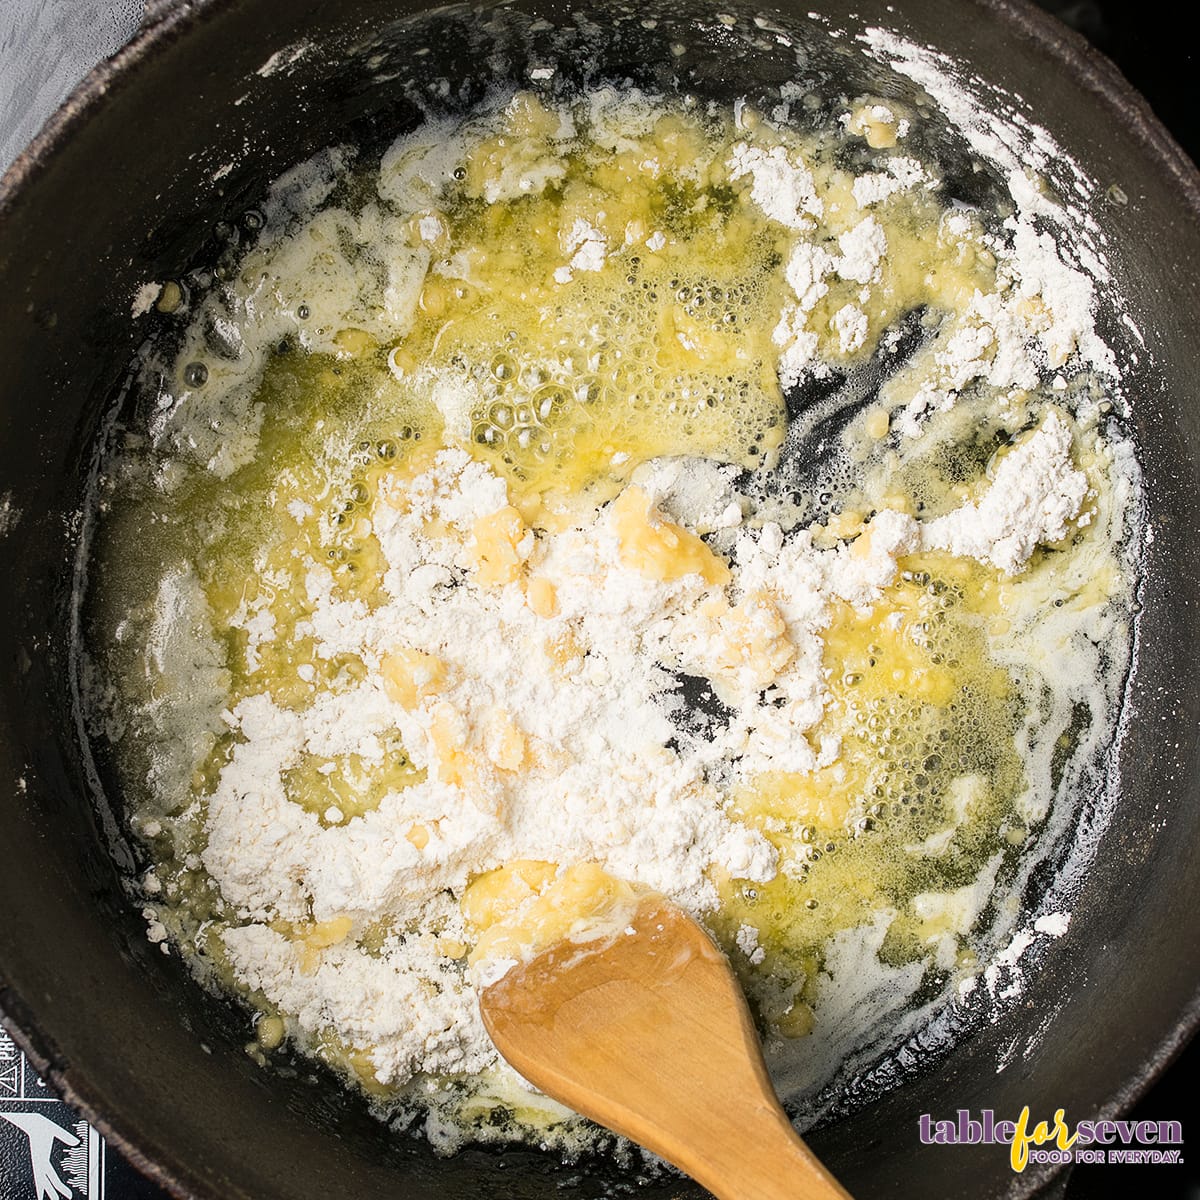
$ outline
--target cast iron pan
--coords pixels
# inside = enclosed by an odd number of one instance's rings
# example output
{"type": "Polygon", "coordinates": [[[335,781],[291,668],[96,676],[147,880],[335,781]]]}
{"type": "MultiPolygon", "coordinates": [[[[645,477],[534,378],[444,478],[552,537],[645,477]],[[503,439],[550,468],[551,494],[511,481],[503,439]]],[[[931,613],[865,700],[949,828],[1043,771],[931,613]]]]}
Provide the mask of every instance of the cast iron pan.
{"type": "MultiPolygon", "coordinates": [[[[133,44],[89,77],[0,184],[0,648],[5,668],[0,705],[0,1008],[43,1075],[138,1164],[178,1196],[265,1200],[401,1194],[414,1199],[596,1197],[624,1176],[603,1162],[570,1169],[532,1151],[474,1149],[440,1161],[421,1142],[389,1133],[350,1095],[302,1062],[292,1074],[261,1070],[245,1055],[246,1015],[196,989],[176,958],[158,953],[120,886],[121,835],[83,742],[70,696],[69,623],[80,508],[102,419],[119,401],[122,378],[143,331],[128,315],[135,288],[212,260],[214,223],[237,222],[276,174],[334,141],[380,146],[417,119],[396,78],[447,75],[469,101],[485,76],[476,16],[457,5],[412,23],[421,6],[400,0],[187,0],[160,5],[133,44]],[[304,38],[320,48],[272,75],[255,74],[273,53],[304,38]]],[[[1113,270],[1147,342],[1129,382],[1154,536],[1141,582],[1138,664],[1131,681],[1125,735],[1111,769],[1121,800],[1074,902],[1070,932],[1047,948],[1040,972],[1003,1019],[966,1032],[950,1054],[922,1054],[919,1037],[899,1057],[913,1064],[889,1091],[848,1087],[812,1145],[859,1197],[989,1197],[1030,1195],[1052,1168],[1010,1173],[1003,1148],[920,1146],[917,1115],[992,1108],[1000,1116],[1065,1108],[1070,1120],[1113,1114],[1132,1101],[1197,1024],[1200,932],[1197,678],[1200,674],[1200,547],[1192,518],[1199,459],[1200,192],[1196,172],[1108,64],[1035,10],[1003,0],[909,0],[894,11],[881,0],[799,0],[776,17],[799,30],[814,5],[840,25],[885,24],[967,61],[985,78],[1019,96],[1101,186],[1118,183],[1129,203],[1098,206],[1096,216],[1118,248],[1113,270]]],[[[672,71],[700,94],[764,93],[791,74],[791,59],[767,47],[749,58],[691,21],[714,12],[692,1],[664,8],[654,31],[640,21],[656,6],[590,8],[602,20],[608,72],[663,86],[672,71]],[[667,49],[675,39],[689,48],[678,60],[667,49]]],[[[535,42],[578,28],[577,14],[548,0],[518,0],[507,11],[547,18],[535,42]]],[[[646,1198],[696,1194],[689,1185],[662,1179],[643,1188],[646,1198]]],[[[827,43],[813,64],[854,72],[827,43]]],[[[508,48],[517,59],[531,52],[528,36],[508,48]]]]}

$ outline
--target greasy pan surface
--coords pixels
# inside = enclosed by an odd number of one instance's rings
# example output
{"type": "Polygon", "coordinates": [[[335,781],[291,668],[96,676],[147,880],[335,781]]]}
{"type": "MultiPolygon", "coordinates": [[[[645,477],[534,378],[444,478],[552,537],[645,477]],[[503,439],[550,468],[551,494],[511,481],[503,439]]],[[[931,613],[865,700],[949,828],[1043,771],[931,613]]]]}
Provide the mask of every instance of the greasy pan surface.
{"type": "MultiPolygon", "coordinates": [[[[71,703],[68,635],[79,512],[97,430],[142,333],[128,317],[130,297],[144,280],[170,278],[210,255],[213,223],[237,218],[277,173],[335,140],[380,144],[416,120],[415,110],[364,68],[363,37],[419,9],[384,0],[214,0],[175,7],[83,86],[0,187],[0,655],[6,667],[0,710],[0,1006],[50,1080],[178,1195],[270,1199],[401,1192],[410,1198],[598,1196],[616,1169],[567,1170],[531,1152],[474,1150],[440,1161],[421,1143],[389,1135],[354,1098],[329,1085],[259,1070],[244,1053],[245,1016],[195,989],[177,959],[159,954],[124,895],[71,703]],[[303,37],[326,49],[272,75],[254,73],[273,53],[303,37]],[[226,161],[237,165],[216,184],[210,176],[226,161]]],[[[1129,199],[1096,212],[1118,250],[1112,267],[1147,344],[1129,381],[1154,536],[1142,581],[1139,649],[1119,763],[1120,805],[1074,903],[1070,932],[1047,949],[1043,969],[1002,1021],[982,1026],[881,1097],[846,1095],[844,1116],[812,1134],[812,1144],[852,1192],[867,1197],[1027,1195],[1041,1181],[1034,1167],[1014,1177],[1002,1149],[921,1147],[915,1126],[919,1113],[991,1108],[1004,1115],[1066,1108],[1070,1120],[1110,1114],[1133,1098],[1196,1023],[1200,741],[1196,681],[1200,670],[1200,541],[1192,536],[1200,459],[1200,338],[1200,196],[1194,170],[1104,64],[1031,9],[980,0],[910,0],[893,13],[877,1],[854,4],[820,3],[837,25],[886,24],[970,62],[982,76],[1018,95],[1103,187],[1117,182],[1129,199]]],[[[696,91],[727,95],[784,78],[782,65],[734,62],[724,46],[697,42],[675,68],[696,91]]],[[[480,61],[465,10],[441,10],[439,33],[406,44],[432,46],[425,71],[473,79],[480,61]]],[[[612,69],[661,84],[669,22],[656,35],[612,36],[612,69]]],[[[529,0],[514,7],[570,26],[570,13],[553,4],[529,0]]],[[[409,71],[403,28],[396,28],[393,67],[409,71]]],[[[647,1186],[646,1197],[692,1193],[670,1180],[647,1186]]],[[[676,33],[688,29],[677,4],[676,33]]]]}

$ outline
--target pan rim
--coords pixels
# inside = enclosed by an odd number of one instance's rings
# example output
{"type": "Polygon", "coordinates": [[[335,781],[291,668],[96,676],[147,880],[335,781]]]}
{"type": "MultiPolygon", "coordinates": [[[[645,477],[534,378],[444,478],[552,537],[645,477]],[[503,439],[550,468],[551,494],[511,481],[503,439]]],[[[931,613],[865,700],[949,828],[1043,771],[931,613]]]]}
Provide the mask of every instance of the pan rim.
{"type": "MultiPolygon", "coordinates": [[[[1142,96],[1111,61],[1084,38],[1029,0],[970,0],[977,8],[990,13],[1017,38],[1058,62],[1075,85],[1081,88],[1145,149],[1148,160],[1161,169],[1193,220],[1200,220],[1200,169],[1178,144],[1142,96]]],[[[67,149],[73,134],[103,108],[111,94],[129,85],[139,67],[156,49],[185,37],[191,29],[247,2],[243,0],[147,0],[146,16],[130,41],[100,63],[74,88],[0,178],[0,224],[18,207],[24,195],[67,149]]],[[[180,1200],[205,1200],[210,1194],[178,1156],[150,1157],[133,1138],[116,1129],[88,1100],[89,1078],[77,1066],[61,1061],[51,1034],[41,1028],[0,964],[0,1021],[45,1080],[141,1172],[180,1200]]],[[[1145,1058],[1103,1106],[1104,1114],[1124,1111],[1137,1101],[1200,1029],[1200,979],[1190,1000],[1166,1026],[1154,1052],[1145,1058]]],[[[1028,1197],[1045,1186],[1060,1170],[1050,1166],[1025,1172],[1012,1196],[1028,1197]]]]}

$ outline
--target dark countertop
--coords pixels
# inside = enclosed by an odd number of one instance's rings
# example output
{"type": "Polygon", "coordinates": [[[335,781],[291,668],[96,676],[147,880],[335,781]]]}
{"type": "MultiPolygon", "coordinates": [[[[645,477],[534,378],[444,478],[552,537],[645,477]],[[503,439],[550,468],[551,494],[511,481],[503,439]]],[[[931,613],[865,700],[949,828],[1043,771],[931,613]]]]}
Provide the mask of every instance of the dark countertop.
{"type": "MultiPolygon", "coordinates": [[[[5,166],[90,63],[119,46],[135,25],[141,0],[3,0],[0,16],[0,167],[5,166]]],[[[39,1081],[11,1040],[0,1030],[0,1200],[56,1200],[58,1194],[47,1180],[40,1196],[31,1172],[30,1148],[38,1138],[59,1131],[53,1157],[70,1191],[69,1200],[166,1200],[165,1194],[138,1175],[39,1081]]],[[[1196,45],[1181,29],[1179,0],[1039,0],[1042,6],[1085,35],[1116,62],[1194,160],[1200,161],[1200,87],[1196,86],[1196,45]]],[[[1136,1120],[1179,1120],[1184,1124],[1184,1163],[1178,1166],[1078,1166],[1048,1194],[1057,1200],[1123,1200],[1133,1189],[1161,1200],[1200,1200],[1200,1152],[1188,1155],[1186,1144],[1200,1064],[1200,1039],[1185,1050],[1129,1115],[1136,1120]]]]}

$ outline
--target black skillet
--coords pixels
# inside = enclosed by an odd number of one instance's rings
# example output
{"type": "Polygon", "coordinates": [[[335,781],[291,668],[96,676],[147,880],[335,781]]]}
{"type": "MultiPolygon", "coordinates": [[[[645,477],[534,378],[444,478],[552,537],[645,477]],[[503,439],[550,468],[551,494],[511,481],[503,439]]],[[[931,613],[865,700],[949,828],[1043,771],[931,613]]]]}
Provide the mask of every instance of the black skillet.
{"type": "MultiPolygon", "coordinates": [[[[453,5],[413,24],[420,7],[400,0],[167,0],[132,44],[90,76],[0,183],[0,649],[5,668],[0,710],[0,1008],[43,1074],[145,1170],[179,1196],[273,1200],[392,1194],[424,1198],[598,1196],[626,1177],[610,1164],[565,1168],[535,1151],[472,1149],[446,1161],[376,1123],[359,1101],[300,1064],[294,1076],[261,1070],[244,1054],[245,1015],[195,988],[176,958],[158,953],[120,887],[121,838],[81,742],[68,684],[70,600],[79,510],[102,417],[118,402],[122,377],[144,330],[128,316],[135,288],[214,260],[216,222],[238,223],[270,179],[323,146],[346,139],[378,148],[417,118],[392,75],[448,76],[469,100],[490,70],[473,10],[453,5]],[[273,74],[255,73],[277,51],[305,39],[319,48],[273,74]]],[[[1108,772],[1121,800],[1075,899],[1070,933],[1047,948],[1035,979],[1001,1022],[967,1030],[950,1053],[922,1053],[914,1042],[892,1089],[844,1087],[836,1116],[811,1134],[812,1144],[854,1194],[867,1198],[1028,1196],[1053,1168],[1011,1173],[1003,1148],[921,1146],[918,1115],[990,1108],[1000,1116],[1065,1108],[1071,1121],[1114,1113],[1131,1103],[1194,1028],[1198,1015],[1198,659],[1200,550],[1193,517],[1199,456],[1200,191],[1195,170],[1107,63],[1030,7],[1002,0],[867,0],[801,0],[776,18],[802,32],[813,7],[849,28],[883,23],[959,57],[989,81],[1017,94],[1102,187],[1117,183],[1128,203],[1098,201],[1094,212],[1117,248],[1113,271],[1148,344],[1128,377],[1154,535],[1140,587],[1139,647],[1122,742],[1108,772]]],[[[749,56],[690,20],[734,5],[596,6],[607,73],[713,95],[764,94],[792,73],[792,59],[768,43],[749,56]]],[[[512,40],[508,55],[519,62],[578,24],[570,8],[543,0],[519,0],[510,10],[544,15],[547,26],[512,40]]],[[[832,69],[850,92],[893,88],[818,38],[811,67],[832,69]]],[[[686,1184],[658,1180],[640,1190],[648,1198],[694,1194],[686,1184]]]]}

